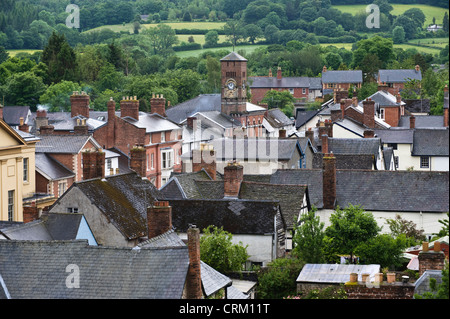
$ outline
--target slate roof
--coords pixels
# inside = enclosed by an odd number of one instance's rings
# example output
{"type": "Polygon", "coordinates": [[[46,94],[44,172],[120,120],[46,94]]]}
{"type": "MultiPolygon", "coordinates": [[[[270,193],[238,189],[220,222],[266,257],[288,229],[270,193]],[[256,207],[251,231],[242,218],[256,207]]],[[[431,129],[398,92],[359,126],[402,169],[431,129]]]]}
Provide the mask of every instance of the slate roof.
{"type": "Polygon", "coordinates": [[[378,129],[374,130],[375,135],[378,136],[383,144],[391,143],[404,144],[412,144],[413,142],[414,129],[397,129],[393,127],[389,129],[378,129]]]}
{"type": "MultiPolygon", "coordinates": [[[[210,142],[213,146],[216,153],[216,157],[217,161],[242,160],[255,160],[264,161],[275,160],[282,161],[291,159],[296,151],[302,152],[298,139],[280,138],[247,138],[241,139],[221,138],[219,139],[215,139],[210,142]]],[[[187,152],[182,155],[182,159],[189,159],[193,156],[191,152],[187,152]]]]}
{"type": "Polygon", "coordinates": [[[378,77],[378,81],[383,83],[406,82],[410,79],[422,80],[422,76],[421,71],[417,71],[414,69],[399,69],[395,70],[379,70],[378,77]]]}
{"type": "MultiPolygon", "coordinates": [[[[381,90],[379,90],[367,98],[371,98],[377,104],[380,106],[387,107],[396,107],[400,105],[397,102],[397,97],[393,95],[389,92],[381,90]]],[[[405,102],[404,102],[399,103],[404,106],[405,102]]],[[[362,101],[358,103],[362,106],[362,101]]]]}
{"type": "MultiPolygon", "coordinates": [[[[205,123],[204,119],[212,121],[220,126],[224,128],[228,128],[241,127],[242,123],[239,121],[225,114],[218,111],[207,111],[203,112],[198,112],[194,114],[192,114],[193,117],[197,117],[197,120],[200,121],[203,128],[208,128],[212,126],[207,124],[209,124],[210,123],[205,123]]],[[[187,119],[185,119],[180,123],[185,123],[187,119]]]]}
{"type": "MultiPolygon", "coordinates": [[[[134,172],[127,174],[109,176],[102,180],[99,178],[74,183],[65,194],[75,187],[79,189],[99,210],[103,212],[106,216],[126,238],[133,239],[147,235],[147,207],[151,205],[155,200],[159,200],[161,196],[156,188],[149,180],[142,178],[134,172]]],[[[64,200],[64,195],[57,200],[54,205],[59,202],[64,200]]]]}
{"type": "Polygon", "coordinates": [[[440,270],[435,270],[427,269],[422,275],[415,283],[414,295],[415,294],[417,294],[422,295],[427,292],[431,292],[430,283],[430,278],[434,278],[436,280],[436,284],[439,285],[442,283],[442,271],[440,270]]]}
{"type": "Polygon", "coordinates": [[[319,110],[305,110],[297,109],[296,114],[296,118],[295,125],[296,129],[297,129],[304,125],[310,120],[317,114],[319,113],[319,110]]]}
{"type": "Polygon", "coordinates": [[[149,249],[145,248],[137,249],[89,246],[85,240],[69,241],[18,241],[0,240],[0,255],[3,259],[0,263],[0,273],[4,283],[1,287],[1,295],[14,299],[123,299],[181,299],[189,265],[188,247],[159,248],[149,249]],[[69,265],[77,265],[80,273],[79,289],[67,288],[66,281],[72,270],[66,270],[69,265]]]}
{"type": "Polygon", "coordinates": [[[277,214],[279,210],[279,206],[277,202],[271,201],[260,201],[228,199],[206,200],[191,200],[168,200],[172,208],[172,223],[176,230],[180,232],[186,232],[190,224],[194,224],[201,230],[213,225],[220,227],[233,234],[247,234],[260,235],[274,232],[275,227],[274,222],[274,218],[277,214]]]}
{"type": "Polygon", "coordinates": [[[415,156],[449,156],[449,129],[416,129],[414,131],[413,146],[411,154],[415,156]]]}
{"type": "Polygon", "coordinates": [[[269,123],[272,127],[278,128],[286,126],[292,126],[295,122],[288,117],[287,117],[284,112],[277,108],[273,108],[268,110],[268,114],[265,118],[269,123]]]}
{"type": "Polygon", "coordinates": [[[323,73],[322,74],[322,82],[325,83],[363,83],[362,72],[361,70],[340,70],[338,71],[327,71],[323,73]]]}
{"type": "MultiPolygon", "coordinates": [[[[443,116],[441,115],[415,115],[415,128],[435,128],[444,127],[444,123],[443,116]]],[[[398,125],[398,127],[410,128],[410,116],[406,115],[402,116],[401,115],[398,125]]]]}
{"type": "Polygon", "coordinates": [[[328,149],[335,154],[371,154],[378,158],[378,152],[381,146],[381,140],[378,138],[328,138],[328,149]]]}
{"type": "Polygon", "coordinates": [[[156,113],[151,113],[153,114],[141,112],[139,114],[139,120],[129,117],[123,117],[124,120],[130,123],[139,128],[144,128],[146,131],[146,133],[159,132],[164,131],[168,131],[180,129],[180,126],[173,122],[156,113]]]}
{"type": "Polygon", "coordinates": [[[54,127],[54,130],[58,131],[59,130],[69,131],[73,131],[75,127],[75,126],[79,125],[76,120],[81,120],[85,119],[89,131],[93,131],[97,129],[106,124],[106,122],[105,121],[101,121],[93,118],[87,118],[83,116],[79,115],[74,117],[73,117],[66,120],[58,121],[51,125],[55,126],[54,127]]]}
{"type": "Polygon", "coordinates": [[[35,153],[35,161],[36,171],[42,175],[50,180],[58,180],[73,177],[75,176],[74,172],[70,170],[58,161],[53,158],[49,155],[45,153],[35,153]]]}
{"type": "Polygon", "coordinates": [[[411,113],[427,113],[427,115],[430,111],[430,100],[428,99],[408,99],[406,100],[405,101],[405,110],[411,113]]]}
{"type": "Polygon", "coordinates": [[[166,109],[166,114],[167,118],[174,122],[179,124],[187,118],[198,112],[216,111],[221,112],[221,94],[203,94],[191,99],[166,109]]]}
{"type": "Polygon", "coordinates": [[[63,153],[76,154],[81,151],[88,141],[90,141],[100,149],[100,146],[91,135],[40,135],[40,141],[36,145],[36,153],[63,153]]]}
{"type": "Polygon", "coordinates": [[[12,126],[16,126],[20,125],[20,120],[21,116],[26,124],[29,119],[30,107],[28,106],[3,106],[3,119],[8,125],[12,126]]]}
{"type": "Polygon", "coordinates": [[[49,213],[46,215],[42,215],[40,219],[27,223],[22,223],[15,226],[0,230],[0,232],[12,240],[72,240],[76,238],[83,215],[81,214],[57,213],[49,213]]]}
{"type": "MultiPolygon", "coordinates": [[[[176,174],[172,176],[169,180],[160,190],[161,194],[166,198],[186,198],[197,199],[203,198],[202,194],[199,191],[196,181],[212,181],[211,177],[203,170],[197,172],[176,174]]],[[[221,177],[216,175],[216,178],[221,177]]]]}
{"type": "Polygon", "coordinates": [[[247,61],[247,59],[246,59],[237,53],[236,52],[232,52],[230,53],[221,59],[219,60],[222,61],[247,61]]]}
{"type": "MultiPolygon", "coordinates": [[[[375,161],[372,154],[334,154],[336,161],[336,168],[339,169],[369,169],[367,170],[373,169],[375,161]]],[[[323,165],[323,159],[324,153],[314,153],[313,158],[312,169],[322,169],[323,165]]]]}
{"type": "Polygon", "coordinates": [[[277,79],[277,77],[262,77],[256,76],[258,77],[249,77],[249,87],[252,88],[299,88],[320,89],[322,88],[321,83],[321,78],[299,77],[282,77],[281,79],[277,79]]]}
{"type": "MultiPolygon", "coordinates": [[[[387,171],[365,170],[336,170],[336,186],[337,206],[346,207],[349,203],[353,205],[360,205],[369,211],[445,212],[449,211],[449,172],[417,171],[387,171]]],[[[323,208],[323,197],[322,170],[291,169],[289,170],[278,170],[272,175],[271,183],[278,184],[307,184],[311,203],[319,208],[323,208]]]]}

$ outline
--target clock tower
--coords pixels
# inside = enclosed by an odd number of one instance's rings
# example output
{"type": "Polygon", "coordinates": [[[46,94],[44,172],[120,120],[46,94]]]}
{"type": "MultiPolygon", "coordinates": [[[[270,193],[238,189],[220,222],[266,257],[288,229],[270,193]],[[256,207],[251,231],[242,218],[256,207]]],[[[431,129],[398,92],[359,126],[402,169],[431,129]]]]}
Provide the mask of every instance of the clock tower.
{"type": "Polygon", "coordinates": [[[247,93],[246,89],[247,73],[247,60],[235,52],[232,52],[220,60],[221,64],[221,112],[230,115],[241,115],[246,112],[247,93]]]}

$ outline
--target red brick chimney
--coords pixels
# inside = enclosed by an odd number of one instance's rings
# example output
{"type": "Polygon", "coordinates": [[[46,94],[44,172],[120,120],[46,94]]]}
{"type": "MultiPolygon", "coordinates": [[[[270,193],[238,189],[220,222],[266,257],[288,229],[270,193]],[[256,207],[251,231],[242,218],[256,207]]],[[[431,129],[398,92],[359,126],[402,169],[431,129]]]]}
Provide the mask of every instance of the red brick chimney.
{"type": "Polygon", "coordinates": [[[126,117],[128,116],[136,120],[139,120],[139,101],[138,101],[136,96],[132,97],[128,96],[127,97],[123,97],[123,98],[120,102],[121,117],[126,117]]]}
{"type": "Polygon", "coordinates": [[[78,93],[80,92],[76,91],[70,96],[71,106],[71,117],[74,117],[78,115],[81,115],[87,118],[89,118],[89,111],[90,97],[84,92],[78,93]]]}
{"type": "Polygon", "coordinates": [[[52,125],[41,125],[39,129],[40,135],[53,135],[54,131],[54,126],[52,125]]]}
{"type": "Polygon", "coordinates": [[[363,124],[369,128],[375,128],[375,102],[369,98],[363,101],[363,124]]]}
{"type": "Polygon", "coordinates": [[[162,116],[166,117],[166,100],[163,95],[156,94],[156,95],[157,96],[153,95],[151,101],[150,99],[150,104],[152,112],[152,114],[155,113],[157,113],[162,116]]]}
{"type": "Polygon", "coordinates": [[[156,237],[165,233],[172,229],[172,209],[168,201],[155,201],[152,206],[147,208],[148,238],[150,239],[156,237]]]}
{"type": "Polygon", "coordinates": [[[223,180],[224,178],[224,197],[230,197],[237,198],[239,194],[241,182],[243,181],[243,166],[235,162],[230,162],[225,166],[223,180]]]}
{"type": "Polygon", "coordinates": [[[36,112],[36,117],[35,121],[36,129],[39,130],[41,126],[47,126],[48,124],[47,112],[45,109],[41,108],[40,109],[38,108],[36,112]]]}
{"type": "Polygon", "coordinates": [[[186,280],[185,289],[185,295],[186,299],[201,299],[203,294],[202,293],[201,269],[200,252],[200,233],[199,229],[195,225],[191,225],[187,231],[188,240],[189,266],[186,280]]]}
{"type": "Polygon", "coordinates": [[[414,115],[411,115],[410,118],[410,129],[414,129],[415,127],[415,119],[414,115]]]}
{"type": "Polygon", "coordinates": [[[322,136],[321,134],[322,149],[322,153],[324,154],[328,154],[328,136],[327,134],[323,134],[322,136]]]}
{"type": "Polygon", "coordinates": [[[323,209],[334,209],[336,200],[336,160],[335,156],[331,153],[332,154],[324,154],[323,159],[323,172],[322,170],[323,178],[323,209]]]}
{"type": "Polygon", "coordinates": [[[79,135],[88,135],[88,127],[86,123],[86,119],[77,119],[77,122],[75,126],[74,127],[74,134],[79,135]]]}
{"type": "Polygon", "coordinates": [[[193,129],[194,129],[194,124],[195,126],[197,122],[197,118],[195,117],[188,117],[186,123],[188,128],[193,129]]]}
{"type": "Polygon", "coordinates": [[[116,108],[116,104],[112,97],[111,97],[109,101],[107,103],[107,112],[108,116],[107,125],[106,148],[110,148],[114,146],[115,142],[115,116],[116,118],[115,112],[116,108]]]}
{"type": "Polygon", "coordinates": [[[22,117],[20,117],[20,121],[19,130],[27,133],[29,132],[29,127],[28,125],[24,123],[24,118],[22,117]]]}
{"type": "Polygon", "coordinates": [[[205,144],[201,144],[199,149],[192,150],[192,168],[193,172],[198,172],[204,169],[213,180],[216,180],[216,155],[215,151],[211,145],[205,144]]]}
{"type": "Polygon", "coordinates": [[[375,134],[374,130],[364,130],[364,138],[374,138],[375,134]]]}
{"type": "Polygon", "coordinates": [[[279,132],[279,138],[286,138],[286,130],[284,129],[280,129],[279,132]]]}
{"type": "Polygon", "coordinates": [[[83,180],[86,180],[96,178],[105,178],[105,152],[101,151],[94,150],[86,150],[82,152],[83,177],[83,180]]]}
{"type": "Polygon", "coordinates": [[[428,245],[423,245],[423,250],[419,253],[418,257],[419,263],[419,275],[421,275],[427,270],[441,270],[444,268],[445,256],[444,252],[440,249],[440,242],[436,241],[434,243],[434,247],[433,251],[428,251],[428,245]]]}
{"type": "Polygon", "coordinates": [[[327,68],[324,64],[322,72],[323,73],[327,72],[327,68]]]}
{"type": "Polygon", "coordinates": [[[277,80],[281,80],[282,78],[282,72],[281,67],[278,67],[277,72],[277,80]]]}
{"type": "Polygon", "coordinates": [[[134,171],[139,175],[144,178],[146,177],[146,151],[144,147],[140,146],[134,146],[130,151],[130,168],[134,171]]]}
{"type": "Polygon", "coordinates": [[[39,211],[37,207],[35,202],[32,202],[31,205],[23,207],[23,221],[24,223],[28,223],[33,221],[39,219],[39,211]]]}

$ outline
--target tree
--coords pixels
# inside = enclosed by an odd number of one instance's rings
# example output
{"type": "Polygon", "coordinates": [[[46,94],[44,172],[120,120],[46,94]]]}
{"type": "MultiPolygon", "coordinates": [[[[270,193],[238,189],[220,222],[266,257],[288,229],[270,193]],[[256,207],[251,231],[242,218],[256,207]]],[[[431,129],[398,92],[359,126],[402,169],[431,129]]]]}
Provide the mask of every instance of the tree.
{"type": "Polygon", "coordinates": [[[48,69],[48,78],[47,83],[57,83],[63,80],[74,80],[76,72],[76,56],[74,51],[67,42],[64,35],[60,35],[54,32],[53,32],[49,39],[47,46],[44,49],[42,54],[41,61],[47,65],[48,69]]]}
{"type": "Polygon", "coordinates": [[[267,103],[269,109],[274,108],[278,108],[281,110],[289,117],[293,116],[294,103],[295,99],[290,92],[286,90],[284,91],[268,90],[264,96],[261,102],[263,103],[267,103]]]}
{"type": "Polygon", "coordinates": [[[449,32],[449,19],[448,14],[446,11],[443,18],[443,29],[445,32],[449,32]]]}
{"type": "Polygon", "coordinates": [[[364,39],[357,42],[357,49],[353,53],[353,61],[352,63],[354,68],[358,68],[361,64],[365,57],[368,55],[376,56],[381,63],[380,67],[383,68],[391,61],[394,59],[393,43],[392,39],[387,38],[383,38],[379,36],[375,36],[368,39],[364,39]]]}
{"type": "Polygon", "coordinates": [[[9,58],[9,54],[2,45],[1,47],[0,45],[0,64],[7,60],[9,58]]]}
{"type": "Polygon", "coordinates": [[[242,26],[240,22],[236,20],[229,20],[223,27],[224,32],[228,40],[232,43],[233,47],[237,46],[239,40],[243,38],[243,30],[242,26]]]}
{"type": "Polygon", "coordinates": [[[322,263],[324,258],[323,256],[323,252],[324,224],[316,214],[317,208],[313,207],[307,214],[301,216],[299,224],[294,230],[293,242],[294,246],[292,253],[305,263],[322,263]]]}
{"type": "Polygon", "coordinates": [[[405,220],[398,214],[396,214],[394,219],[387,219],[386,222],[388,223],[391,233],[391,235],[395,238],[399,237],[400,235],[404,234],[408,240],[410,240],[412,246],[423,241],[427,237],[423,234],[424,230],[417,230],[417,226],[414,222],[405,220]]]}
{"type": "Polygon", "coordinates": [[[25,72],[12,74],[6,81],[5,85],[1,89],[0,96],[4,96],[7,103],[11,105],[17,105],[30,106],[31,110],[35,112],[36,107],[39,102],[39,97],[46,91],[46,86],[43,82],[42,78],[36,75],[30,71],[25,72]]]}
{"type": "Polygon", "coordinates": [[[422,10],[418,8],[411,8],[407,10],[402,14],[412,19],[414,22],[416,26],[416,28],[422,28],[424,23],[425,23],[426,17],[422,10]]]}
{"type": "Polygon", "coordinates": [[[405,31],[406,39],[413,39],[415,36],[417,32],[417,25],[415,21],[410,17],[406,15],[402,14],[395,19],[393,24],[392,26],[394,29],[397,25],[403,27],[404,31],[405,31]]]}
{"type": "Polygon", "coordinates": [[[350,205],[343,210],[338,207],[334,213],[330,217],[330,221],[331,225],[326,228],[325,234],[328,239],[329,245],[328,249],[335,255],[339,254],[348,255],[352,258],[358,245],[375,237],[381,229],[377,224],[372,214],[364,211],[364,209],[359,206],[350,205]]]}
{"type": "Polygon", "coordinates": [[[218,32],[214,30],[209,30],[205,35],[205,46],[208,47],[212,47],[216,46],[219,40],[219,36],[218,32]]]}
{"type": "Polygon", "coordinates": [[[304,265],[303,262],[295,258],[278,258],[268,264],[266,268],[261,269],[257,272],[258,280],[258,285],[257,289],[258,297],[262,299],[280,299],[291,295],[296,294],[296,279],[304,265]]]}
{"type": "Polygon", "coordinates": [[[387,268],[394,269],[401,266],[403,262],[403,250],[408,247],[409,242],[405,234],[401,234],[395,238],[388,234],[381,234],[375,237],[370,238],[365,241],[360,242],[354,250],[355,254],[359,257],[361,262],[365,264],[380,264],[381,268],[387,268]]]}
{"type": "Polygon", "coordinates": [[[82,87],[77,83],[70,81],[66,81],[62,80],[64,81],[50,85],[45,92],[41,95],[39,100],[40,104],[49,105],[49,111],[52,112],[70,111],[71,104],[70,101],[70,97],[74,91],[81,91],[82,87]]]}
{"type": "Polygon", "coordinates": [[[439,238],[441,237],[448,236],[449,236],[449,221],[448,216],[449,218],[449,214],[447,211],[447,219],[438,220],[439,223],[443,225],[441,229],[438,233],[432,234],[439,238]]]}
{"type": "Polygon", "coordinates": [[[200,239],[200,252],[201,260],[218,271],[224,273],[228,273],[234,271],[241,271],[243,265],[247,260],[249,256],[247,253],[247,246],[243,246],[241,242],[238,244],[232,244],[232,234],[223,230],[223,227],[219,228],[215,226],[209,226],[203,230],[203,234],[200,239]]]}
{"type": "Polygon", "coordinates": [[[207,81],[209,89],[212,92],[218,92],[220,89],[221,79],[221,75],[220,62],[216,59],[210,56],[207,56],[206,60],[207,76],[207,81]]]}
{"type": "Polygon", "coordinates": [[[400,44],[404,42],[405,42],[405,32],[403,27],[401,26],[397,26],[393,29],[392,33],[393,39],[394,44],[400,44]]]}
{"type": "Polygon", "coordinates": [[[249,41],[253,44],[254,44],[256,39],[262,37],[263,35],[263,33],[261,29],[258,25],[253,24],[249,24],[245,26],[244,30],[245,36],[249,38],[249,41]]]}
{"type": "Polygon", "coordinates": [[[167,57],[172,51],[172,46],[178,43],[178,39],[176,35],[174,30],[169,26],[165,24],[159,24],[155,27],[149,28],[142,32],[144,34],[148,37],[154,49],[154,53],[167,57]]]}

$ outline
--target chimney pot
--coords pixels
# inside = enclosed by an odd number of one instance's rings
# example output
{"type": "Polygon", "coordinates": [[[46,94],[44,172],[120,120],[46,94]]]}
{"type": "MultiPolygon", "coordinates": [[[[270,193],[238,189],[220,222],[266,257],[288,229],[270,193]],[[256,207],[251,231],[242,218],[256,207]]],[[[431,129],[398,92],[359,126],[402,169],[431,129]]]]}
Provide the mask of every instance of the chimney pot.
{"type": "Polygon", "coordinates": [[[189,265],[186,283],[186,299],[201,299],[202,297],[201,267],[200,256],[200,233],[199,229],[194,226],[188,228],[187,232],[188,238],[189,265]]]}

